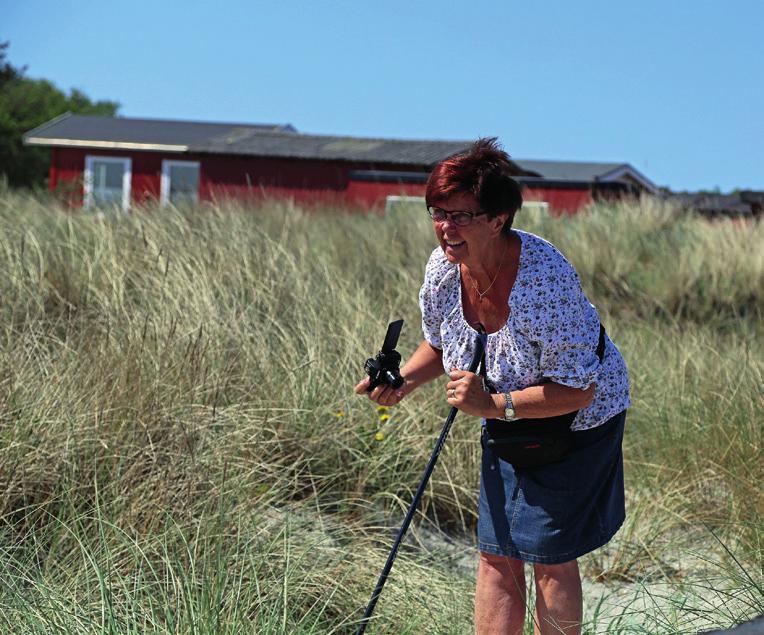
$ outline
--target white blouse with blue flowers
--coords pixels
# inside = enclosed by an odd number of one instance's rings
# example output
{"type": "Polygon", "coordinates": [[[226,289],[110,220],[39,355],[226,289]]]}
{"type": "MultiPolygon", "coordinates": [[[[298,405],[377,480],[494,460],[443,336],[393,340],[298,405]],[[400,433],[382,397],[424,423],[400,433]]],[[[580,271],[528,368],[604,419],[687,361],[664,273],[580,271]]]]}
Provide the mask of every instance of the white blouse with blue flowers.
{"type": "MultiPolygon", "coordinates": [[[[522,244],[516,279],[508,300],[510,311],[507,322],[496,332],[488,335],[486,350],[487,377],[496,389],[503,393],[550,381],[582,390],[595,381],[596,387],[592,403],[578,413],[571,426],[572,431],[597,427],[630,405],[628,372],[620,352],[607,336],[604,356],[601,364],[596,353],[600,321],[596,310],[583,293],[578,276],[570,262],[551,243],[529,232],[514,230],[522,244]]],[[[477,333],[466,321],[462,309],[460,271],[458,265],[449,262],[439,246],[429,258],[419,296],[424,337],[433,346],[443,351],[443,366],[447,373],[453,368],[467,369],[471,361],[477,333]]]]}

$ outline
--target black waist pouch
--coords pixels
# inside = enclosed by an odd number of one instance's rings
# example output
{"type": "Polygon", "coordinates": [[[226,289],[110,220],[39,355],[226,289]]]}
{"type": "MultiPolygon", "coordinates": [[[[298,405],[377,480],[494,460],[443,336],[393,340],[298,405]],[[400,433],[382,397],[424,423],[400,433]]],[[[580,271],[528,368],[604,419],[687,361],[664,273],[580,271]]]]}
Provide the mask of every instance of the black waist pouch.
{"type": "MultiPolygon", "coordinates": [[[[559,461],[568,453],[573,443],[573,434],[570,427],[578,411],[552,417],[509,421],[501,419],[487,419],[482,434],[481,442],[484,448],[490,448],[495,455],[511,464],[516,468],[526,468],[535,467],[559,461]]],[[[600,325],[600,335],[596,352],[601,362],[604,356],[605,338],[605,328],[600,325]]],[[[485,378],[485,356],[480,367],[486,386],[490,392],[497,393],[485,378]]]]}
{"type": "Polygon", "coordinates": [[[577,413],[577,411],[563,415],[540,419],[519,419],[511,422],[499,419],[487,419],[483,432],[482,444],[487,447],[497,456],[518,468],[536,467],[561,460],[570,450],[572,443],[572,434],[570,427],[577,413]]]}

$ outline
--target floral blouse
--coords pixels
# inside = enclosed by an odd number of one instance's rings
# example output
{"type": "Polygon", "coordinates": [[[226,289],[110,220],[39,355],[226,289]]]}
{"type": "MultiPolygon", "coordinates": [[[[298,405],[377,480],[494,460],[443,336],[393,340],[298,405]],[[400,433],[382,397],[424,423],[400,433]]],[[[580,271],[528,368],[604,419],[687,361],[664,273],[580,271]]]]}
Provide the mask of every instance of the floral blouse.
{"type": "MultiPolygon", "coordinates": [[[[607,335],[604,356],[601,364],[596,353],[600,321],[596,310],[583,293],[577,273],[569,261],[551,243],[529,232],[514,230],[522,244],[517,275],[508,300],[510,311],[507,322],[496,332],[488,334],[486,349],[486,376],[498,391],[507,392],[550,381],[582,390],[595,381],[596,387],[592,403],[578,413],[571,426],[571,430],[583,430],[599,426],[630,405],[628,371],[620,353],[607,335]]],[[[440,246],[430,256],[419,296],[424,336],[429,343],[443,352],[443,368],[448,373],[453,368],[468,369],[478,333],[464,319],[459,266],[448,261],[440,246]]]]}

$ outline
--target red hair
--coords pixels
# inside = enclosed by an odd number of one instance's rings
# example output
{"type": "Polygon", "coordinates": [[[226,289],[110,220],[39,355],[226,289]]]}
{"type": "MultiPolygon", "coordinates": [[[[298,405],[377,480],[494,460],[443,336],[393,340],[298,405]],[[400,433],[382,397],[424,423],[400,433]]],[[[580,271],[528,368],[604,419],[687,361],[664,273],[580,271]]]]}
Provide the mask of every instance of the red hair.
{"type": "Polygon", "coordinates": [[[519,185],[512,177],[512,164],[509,156],[500,146],[495,138],[479,138],[467,151],[444,159],[435,166],[428,179],[426,189],[426,202],[428,206],[440,203],[456,194],[471,194],[480,206],[481,210],[491,217],[508,212],[509,218],[502,229],[509,232],[516,212],[522,207],[522,193],[519,185]]]}

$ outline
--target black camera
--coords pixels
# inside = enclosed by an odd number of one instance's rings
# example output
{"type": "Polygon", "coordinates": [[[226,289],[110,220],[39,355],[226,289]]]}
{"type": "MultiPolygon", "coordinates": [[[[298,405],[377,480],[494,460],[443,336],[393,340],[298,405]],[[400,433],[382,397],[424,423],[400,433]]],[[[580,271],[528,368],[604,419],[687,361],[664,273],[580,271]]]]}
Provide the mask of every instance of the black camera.
{"type": "Polygon", "coordinates": [[[382,348],[377,354],[375,358],[368,358],[363,367],[370,378],[370,382],[367,392],[382,384],[390,385],[394,390],[403,385],[404,381],[399,371],[401,355],[395,350],[404,321],[402,319],[390,323],[387,332],[382,348]]]}

